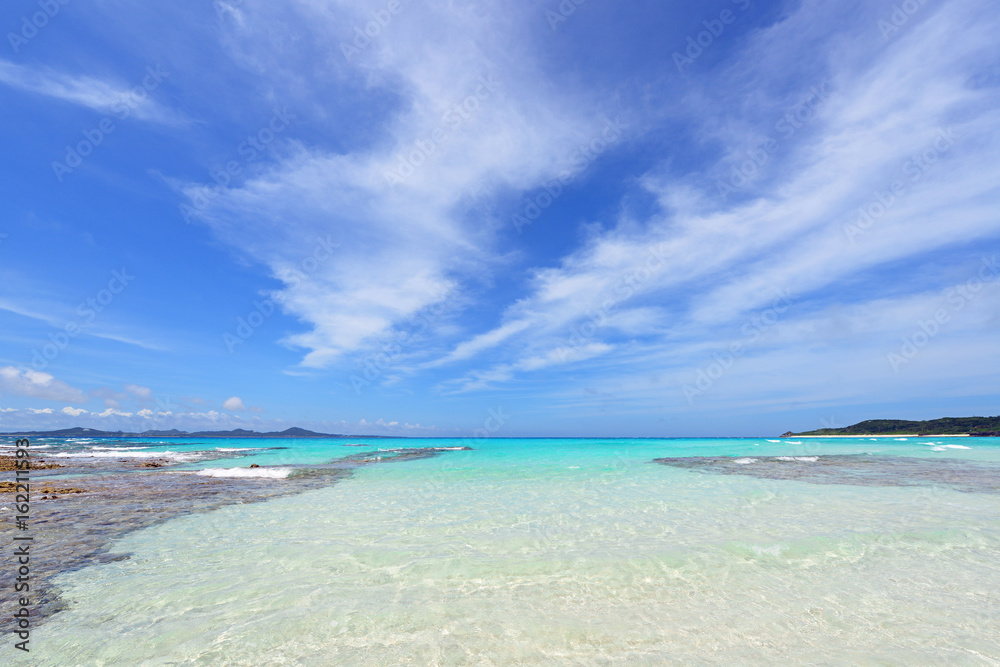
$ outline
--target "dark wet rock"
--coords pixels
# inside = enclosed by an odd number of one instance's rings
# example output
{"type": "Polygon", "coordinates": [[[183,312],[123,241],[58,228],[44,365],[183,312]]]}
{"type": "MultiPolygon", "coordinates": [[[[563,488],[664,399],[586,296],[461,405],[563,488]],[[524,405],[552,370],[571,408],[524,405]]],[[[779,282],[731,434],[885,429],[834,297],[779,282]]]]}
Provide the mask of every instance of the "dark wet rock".
{"type": "Polygon", "coordinates": [[[863,455],[849,455],[712,457],[680,457],[654,459],[656,463],[705,473],[748,476],[765,479],[797,481],[818,484],[838,484],[862,486],[943,486],[962,492],[1000,494],[1000,465],[990,463],[957,459],[944,459],[863,455]]]}
{"type": "MultiPolygon", "coordinates": [[[[42,493],[47,494],[74,494],[85,493],[86,489],[75,487],[70,487],[54,488],[46,484],[41,490],[42,493]]],[[[59,496],[53,495],[51,497],[57,497],[59,496]]]]}
{"type": "Polygon", "coordinates": [[[258,468],[261,466],[258,464],[252,464],[248,467],[253,468],[258,468]]]}
{"type": "Polygon", "coordinates": [[[350,455],[341,459],[337,459],[334,463],[350,465],[351,464],[359,464],[396,462],[421,459],[435,457],[446,451],[461,449],[468,450],[472,448],[465,447],[461,448],[406,448],[379,450],[359,453],[350,455]]]}
{"type": "MultiPolygon", "coordinates": [[[[16,464],[16,456],[0,456],[0,471],[12,471],[17,469],[16,464]]],[[[47,463],[43,460],[33,460],[29,459],[30,470],[52,469],[61,467],[60,465],[53,463],[47,463]]]]}

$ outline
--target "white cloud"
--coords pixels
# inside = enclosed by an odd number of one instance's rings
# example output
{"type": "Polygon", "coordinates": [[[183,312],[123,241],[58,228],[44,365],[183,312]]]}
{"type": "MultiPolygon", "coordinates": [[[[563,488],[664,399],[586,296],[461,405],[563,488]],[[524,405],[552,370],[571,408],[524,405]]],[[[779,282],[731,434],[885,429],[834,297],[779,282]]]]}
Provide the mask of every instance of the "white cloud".
{"type": "MultiPolygon", "coordinates": [[[[458,12],[450,2],[408,5],[406,19],[394,23],[392,45],[372,45],[359,60],[320,74],[312,85],[327,95],[345,78],[367,76],[370,84],[402,96],[379,138],[347,155],[315,149],[290,152],[267,173],[214,196],[203,186],[186,186],[185,193],[201,205],[200,214],[222,239],[267,265],[286,286],[280,291],[282,308],[309,326],[308,332],[288,336],[287,344],[306,349],[303,366],[325,367],[345,353],[365,348],[393,328],[404,325],[428,307],[470,292],[478,281],[487,278],[498,258],[493,247],[496,222],[481,215],[469,216],[469,211],[499,190],[532,188],[562,171],[581,168],[570,163],[574,148],[598,135],[606,122],[594,105],[571,94],[557,92],[528,53],[512,15],[525,10],[505,5],[458,12]],[[393,184],[385,177],[411,156],[422,164],[393,184]],[[301,267],[320,255],[325,258],[305,277],[301,267]],[[321,240],[328,237],[340,245],[331,249],[321,240]],[[467,105],[461,116],[453,111],[456,105],[467,105]]],[[[313,30],[335,43],[343,37],[344,27],[365,15],[336,5],[304,3],[300,6],[313,30]]],[[[249,28],[228,37],[239,41],[267,21],[243,7],[242,16],[249,28]]],[[[244,43],[240,52],[245,55],[255,44],[244,43]]]]}
{"type": "Polygon", "coordinates": [[[72,417],[78,417],[84,414],[88,414],[87,410],[80,408],[73,408],[68,406],[61,409],[61,412],[72,417]]]}
{"type": "Polygon", "coordinates": [[[74,76],[42,67],[19,64],[0,58],[0,83],[22,90],[50,97],[105,113],[112,113],[121,118],[131,116],[145,120],[171,123],[180,122],[180,116],[162,107],[154,101],[150,94],[168,74],[156,67],[137,75],[137,80],[131,87],[88,76],[74,76]]]}
{"type": "MultiPolygon", "coordinates": [[[[805,129],[786,142],[760,179],[723,203],[713,183],[697,188],[696,181],[652,172],[643,182],[661,210],[640,223],[624,215],[609,230],[594,234],[583,248],[566,256],[557,267],[537,270],[530,295],[507,309],[503,324],[460,345],[434,365],[496,348],[515,360],[470,374],[466,389],[514,379],[517,371],[541,367],[561,347],[579,351],[629,332],[644,332],[654,361],[636,362],[631,349],[613,360],[639,377],[676,359],[685,342],[716,343],[754,311],[768,306],[781,293],[801,304],[855,276],[952,245],[983,240],[1000,234],[996,190],[1000,175],[997,89],[978,85],[969,74],[996,65],[995,35],[1000,26],[997,14],[980,11],[985,4],[949,2],[883,47],[880,38],[859,46],[855,37],[834,33],[802,91],[829,79],[831,96],[805,129]],[[844,227],[857,219],[856,209],[875,201],[875,191],[886,192],[895,179],[904,182],[904,191],[874,225],[851,241],[844,227]],[[931,151],[938,144],[933,163],[915,172],[907,161],[931,151]],[[593,322],[588,337],[575,333],[593,322]],[[954,135],[949,146],[940,137],[954,135]]],[[[732,115],[746,115],[743,107],[732,109],[718,101],[741,95],[758,102],[752,88],[787,85],[789,63],[816,62],[815,41],[804,25],[817,25],[826,10],[822,3],[806,2],[785,20],[756,35],[723,80],[707,77],[714,89],[692,98],[692,113],[705,116],[706,141],[715,140],[732,115]],[[766,56],[780,49],[780,63],[766,56]]],[[[741,154],[772,127],[782,110],[763,104],[761,132],[737,132],[724,136],[732,148],[710,173],[726,173],[733,153],[741,154]]],[[[905,284],[912,277],[890,272],[882,289],[895,280],[905,284]]]]}
{"type": "Polygon", "coordinates": [[[246,409],[243,402],[241,398],[233,396],[227,399],[223,402],[222,407],[229,411],[245,411],[246,409]]]}
{"type": "Polygon", "coordinates": [[[56,379],[50,374],[29,369],[21,371],[11,365],[0,369],[0,391],[10,394],[71,403],[82,403],[87,400],[84,392],[56,379]]]}
{"type": "Polygon", "coordinates": [[[120,417],[132,417],[134,413],[121,411],[112,408],[108,408],[100,413],[91,413],[99,417],[105,418],[113,416],[120,417]]]}
{"type": "Polygon", "coordinates": [[[450,353],[441,359],[426,365],[429,367],[439,366],[443,364],[470,358],[483,350],[496,346],[512,336],[525,330],[531,325],[530,321],[518,319],[506,323],[495,329],[476,336],[470,340],[461,343],[450,353]]]}
{"type": "Polygon", "coordinates": [[[14,302],[7,298],[0,298],[0,309],[43,322],[55,327],[60,327],[65,323],[57,317],[40,312],[31,306],[26,306],[20,303],[14,302]]]}
{"type": "Polygon", "coordinates": [[[152,396],[152,390],[148,387],[133,384],[125,385],[125,390],[128,392],[141,399],[150,399],[152,396]]]}
{"type": "Polygon", "coordinates": [[[575,345],[564,345],[548,349],[544,354],[524,356],[516,362],[499,364],[486,371],[479,370],[473,371],[466,377],[446,382],[444,386],[457,385],[459,392],[487,389],[498,383],[508,382],[516,377],[516,371],[535,371],[555,366],[588,360],[611,352],[615,347],[604,343],[594,342],[575,345]]]}
{"type": "Polygon", "coordinates": [[[517,364],[517,368],[529,371],[537,370],[555,365],[589,359],[606,353],[612,350],[612,346],[602,343],[589,343],[578,346],[558,348],[551,350],[545,355],[529,357],[522,360],[517,364]]]}

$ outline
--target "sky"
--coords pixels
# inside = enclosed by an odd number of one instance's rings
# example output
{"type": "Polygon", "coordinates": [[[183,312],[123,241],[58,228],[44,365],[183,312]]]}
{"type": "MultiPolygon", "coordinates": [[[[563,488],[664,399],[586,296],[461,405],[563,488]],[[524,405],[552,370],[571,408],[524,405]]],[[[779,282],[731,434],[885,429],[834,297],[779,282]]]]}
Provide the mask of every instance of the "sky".
{"type": "Polygon", "coordinates": [[[81,426],[110,430],[308,428],[329,433],[477,437],[553,436],[634,437],[774,435],[881,418],[923,419],[1000,413],[1000,47],[1000,6],[987,0],[614,2],[595,1],[211,0],[141,3],[118,0],[17,0],[0,8],[0,199],[0,431],[81,426]]]}

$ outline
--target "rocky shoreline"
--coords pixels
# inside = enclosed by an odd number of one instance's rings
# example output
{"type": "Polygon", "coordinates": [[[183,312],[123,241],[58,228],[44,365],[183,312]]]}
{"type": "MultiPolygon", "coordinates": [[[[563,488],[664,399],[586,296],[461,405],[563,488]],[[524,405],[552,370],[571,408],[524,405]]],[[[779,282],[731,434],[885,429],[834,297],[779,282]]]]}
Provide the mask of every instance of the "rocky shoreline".
{"type": "Polygon", "coordinates": [[[938,459],[850,454],[791,456],[668,457],[653,459],[655,463],[702,473],[749,476],[760,479],[794,481],[818,484],[894,487],[940,487],[968,493],[1000,494],[1000,465],[984,462],[945,458],[938,459]]]}

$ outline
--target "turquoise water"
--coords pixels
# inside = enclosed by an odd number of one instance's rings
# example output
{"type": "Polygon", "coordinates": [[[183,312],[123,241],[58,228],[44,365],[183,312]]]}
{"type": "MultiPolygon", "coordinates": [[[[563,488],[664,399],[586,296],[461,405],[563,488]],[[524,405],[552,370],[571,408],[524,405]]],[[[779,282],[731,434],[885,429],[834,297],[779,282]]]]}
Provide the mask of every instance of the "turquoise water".
{"type": "Polygon", "coordinates": [[[1000,465],[1000,440],[984,438],[802,440],[732,439],[675,440],[615,439],[354,440],[370,447],[345,447],[342,440],[205,440],[190,444],[131,441],[132,452],[171,452],[176,456],[220,448],[284,447],[233,459],[185,462],[188,470],[316,463],[377,448],[472,446],[474,451],[448,451],[435,458],[365,467],[331,487],[257,504],[231,506],[134,532],[114,546],[132,558],[61,575],[58,581],[69,607],[33,632],[32,664],[354,665],[423,664],[998,664],[1000,652],[1000,494],[961,492],[946,485],[866,486],[757,478],[750,474],[713,474],[651,463],[657,457],[733,456],[753,465],[766,456],[800,457],[799,466],[829,454],[962,460],[1000,465]]]}

